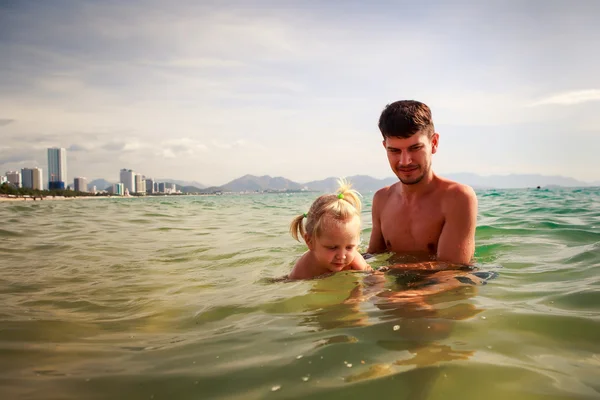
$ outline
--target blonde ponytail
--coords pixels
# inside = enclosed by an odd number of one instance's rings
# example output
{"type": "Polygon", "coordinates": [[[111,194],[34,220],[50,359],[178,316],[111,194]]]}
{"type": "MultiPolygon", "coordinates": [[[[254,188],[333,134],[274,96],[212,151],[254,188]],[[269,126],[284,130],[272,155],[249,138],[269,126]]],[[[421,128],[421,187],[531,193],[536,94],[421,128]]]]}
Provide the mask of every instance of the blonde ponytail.
{"type": "Polygon", "coordinates": [[[307,214],[300,215],[294,218],[290,225],[290,232],[293,238],[299,241],[301,236],[304,240],[305,235],[314,235],[318,237],[321,232],[321,224],[323,217],[327,216],[339,221],[346,221],[354,217],[360,217],[362,205],[360,198],[360,194],[355,190],[351,188],[351,184],[344,179],[339,179],[337,194],[326,194],[318,197],[311,206],[307,214]],[[306,224],[302,221],[306,217],[306,224]]]}
{"type": "Polygon", "coordinates": [[[338,198],[347,202],[351,204],[357,211],[360,214],[362,207],[362,203],[360,199],[360,193],[352,188],[352,185],[346,179],[342,178],[338,180],[338,188],[337,192],[338,194],[338,198]]]}
{"type": "Polygon", "coordinates": [[[295,240],[300,241],[300,237],[304,238],[305,232],[304,224],[303,221],[306,214],[303,214],[298,216],[293,219],[290,225],[290,233],[295,240]]]}

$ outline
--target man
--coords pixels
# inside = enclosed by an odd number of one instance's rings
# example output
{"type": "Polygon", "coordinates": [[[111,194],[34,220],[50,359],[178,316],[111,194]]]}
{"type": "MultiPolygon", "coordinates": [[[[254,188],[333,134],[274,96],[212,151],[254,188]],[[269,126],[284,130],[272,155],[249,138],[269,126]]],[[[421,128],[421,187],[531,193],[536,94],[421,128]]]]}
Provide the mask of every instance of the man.
{"type": "Polygon", "coordinates": [[[390,166],[400,181],[375,193],[372,205],[372,232],[367,253],[393,252],[397,254],[413,255],[422,260],[431,259],[460,264],[469,264],[474,254],[477,211],[477,198],[472,188],[437,176],[431,169],[431,157],[437,152],[439,141],[439,134],[435,132],[429,107],[417,101],[398,101],[386,106],[379,119],[379,125],[390,166]]]}

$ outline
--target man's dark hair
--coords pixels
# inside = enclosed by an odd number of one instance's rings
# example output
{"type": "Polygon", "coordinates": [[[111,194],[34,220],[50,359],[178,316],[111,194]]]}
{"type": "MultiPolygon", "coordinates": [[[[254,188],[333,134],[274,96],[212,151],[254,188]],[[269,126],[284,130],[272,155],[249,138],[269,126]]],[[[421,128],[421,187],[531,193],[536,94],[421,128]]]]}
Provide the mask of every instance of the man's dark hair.
{"type": "Polygon", "coordinates": [[[408,138],[419,132],[424,132],[431,138],[434,132],[434,125],[432,119],[430,108],[425,104],[414,100],[401,100],[387,105],[381,114],[378,125],[383,137],[395,137],[408,138]]]}

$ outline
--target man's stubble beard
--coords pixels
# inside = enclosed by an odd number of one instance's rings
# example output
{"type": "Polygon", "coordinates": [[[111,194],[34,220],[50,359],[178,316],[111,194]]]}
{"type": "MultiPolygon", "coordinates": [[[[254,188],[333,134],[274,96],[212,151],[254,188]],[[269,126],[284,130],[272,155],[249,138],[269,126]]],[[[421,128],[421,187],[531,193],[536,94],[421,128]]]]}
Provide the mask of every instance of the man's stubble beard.
{"type": "Polygon", "coordinates": [[[431,161],[426,168],[421,171],[423,171],[421,175],[409,181],[404,181],[402,178],[398,177],[401,183],[407,185],[412,185],[417,184],[422,181],[425,176],[429,173],[431,166],[431,161]]]}

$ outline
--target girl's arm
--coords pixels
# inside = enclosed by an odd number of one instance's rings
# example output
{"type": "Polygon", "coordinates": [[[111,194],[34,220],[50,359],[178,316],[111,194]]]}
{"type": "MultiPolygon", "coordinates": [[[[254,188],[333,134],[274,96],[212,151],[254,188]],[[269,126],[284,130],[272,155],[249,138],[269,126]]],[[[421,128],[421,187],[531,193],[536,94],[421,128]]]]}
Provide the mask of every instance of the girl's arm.
{"type": "Polygon", "coordinates": [[[372,269],[369,264],[365,261],[362,255],[357,251],[356,250],[356,254],[351,264],[350,263],[350,268],[351,270],[372,271],[372,269]]]}

